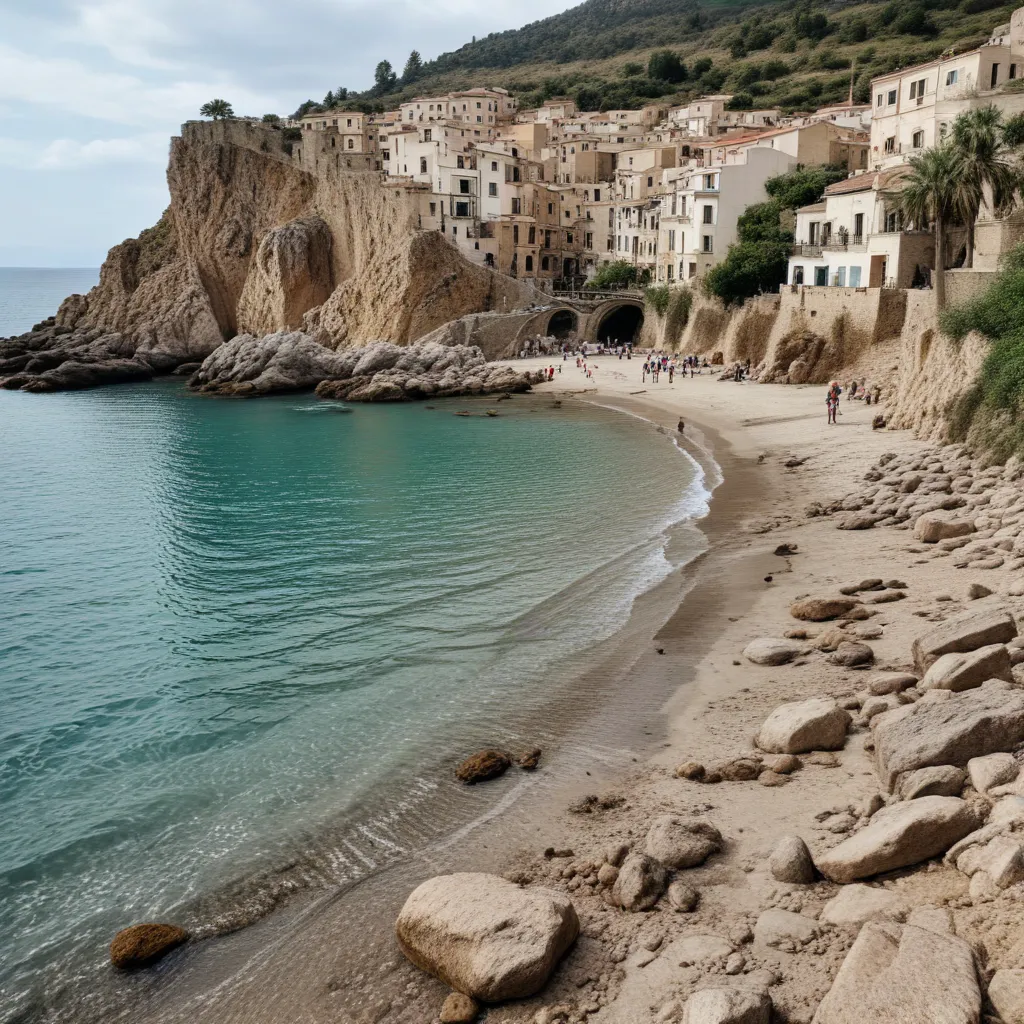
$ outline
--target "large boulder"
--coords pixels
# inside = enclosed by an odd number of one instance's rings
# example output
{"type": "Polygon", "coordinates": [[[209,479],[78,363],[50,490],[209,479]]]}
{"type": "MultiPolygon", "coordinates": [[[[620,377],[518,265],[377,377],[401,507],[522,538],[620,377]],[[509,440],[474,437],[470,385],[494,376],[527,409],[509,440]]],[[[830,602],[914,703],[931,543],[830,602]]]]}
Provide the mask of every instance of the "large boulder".
{"type": "Polygon", "coordinates": [[[670,815],[661,815],[654,820],[647,834],[645,846],[647,854],[672,869],[683,869],[698,866],[722,847],[722,836],[712,824],[696,819],[688,819],[670,815]]]}
{"type": "Polygon", "coordinates": [[[929,667],[919,685],[919,689],[945,689],[957,692],[977,687],[990,678],[1002,679],[1009,682],[1013,681],[1009,651],[1002,643],[989,645],[967,653],[948,653],[942,655],[929,667]]]}
{"type": "Polygon", "coordinates": [[[883,808],[872,817],[868,825],[816,859],[816,866],[821,873],[834,882],[847,883],[918,863],[943,854],[954,844],[979,826],[982,817],[974,805],[955,797],[928,796],[883,808]]]}
{"type": "Polygon", "coordinates": [[[813,698],[808,700],[784,704],[774,710],[762,725],[756,740],[757,746],[765,752],[797,754],[818,750],[830,750],[841,749],[844,745],[851,718],[848,712],[836,705],[834,701],[821,698],[813,698]]]}
{"type": "Polygon", "coordinates": [[[872,720],[876,764],[880,777],[890,793],[894,791],[903,773],[934,765],[965,767],[971,759],[995,752],[1011,750],[1024,739],[1024,692],[984,687],[952,695],[944,700],[925,699],[882,714],[872,720]]]}
{"type": "Polygon", "coordinates": [[[962,537],[975,532],[975,527],[972,521],[954,517],[942,511],[934,511],[921,514],[915,523],[914,530],[917,539],[926,543],[934,543],[943,540],[962,537]]]}
{"type": "Polygon", "coordinates": [[[899,794],[902,800],[917,799],[926,796],[959,796],[966,781],[966,772],[951,765],[938,765],[919,769],[902,776],[899,786],[899,794]]]}
{"type": "Polygon", "coordinates": [[[996,970],[989,984],[988,991],[988,999],[1003,1022],[1015,1022],[1024,1021],[1024,969],[1004,969],[996,970]]]}
{"type": "Polygon", "coordinates": [[[948,653],[967,653],[990,645],[1007,643],[1017,635],[1017,627],[1012,615],[1003,608],[992,608],[979,611],[973,610],[950,619],[937,625],[913,642],[912,650],[916,666],[920,672],[924,672],[941,656],[948,653]]]}
{"type": "Polygon", "coordinates": [[[687,1002],[682,1017],[683,1024],[768,1024],[771,1014],[772,1002],[766,990],[750,987],[732,987],[703,989],[694,993],[687,1002]]]}
{"type": "Polygon", "coordinates": [[[971,947],[964,940],[951,935],[919,927],[886,922],[868,922],[863,927],[840,969],[831,988],[814,1015],[813,1024],[936,1024],[978,1024],[981,1013],[981,994],[971,947]]]}
{"type": "Polygon", "coordinates": [[[511,759],[505,752],[492,749],[485,749],[463,760],[456,769],[456,777],[461,781],[468,784],[473,784],[491,779],[503,774],[511,766],[511,759]]]}
{"type": "Polygon", "coordinates": [[[1020,773],[1021,766],[1011,753],[1002,752],[974,758],[967,763],[967,771],[972,785],[978,793],[985,794],[992,788],[1013,782],[1020,773]]]}
{"type": "Polygon", "coordinates": [[[411,893],[396,920],[396,935],[402,951],[413,963],[466,995],[487,1002],[528,997],[543,987],[557,963],[577,938],[580,923],[572,903],[563,894],[542,888],[523,888],[500,877],[482,873],[458,873],[430,878],[411,893]]]}
{"type": "Polygon", "coordinates": [[[155,962],[173,949],[182,944],[189,938],[188,932],[177,926],[164,923],[141,923],[129,927],[117,933],[110,946],[109,950],[111,962],[115,967],[127,970],[142,967],[155,962]]]}
{"type": "Polygon", "coordinates": [[[655,905],[664,893],[668,884],[668,871],[660,861],[648,855],[634,852],[629,854],[621,866],[613,887],[611,895],[612,902],[626,910],[634,912],[646,910],[655,905]]]}
{"type": "Polygon", "coordinates": [[[801,599],[793,603],[790,608],[791,615],[796,618],[807,621],[825,621],[836,618],[849,612],[858,604],[855,598],[846,596],[815,596],[801,599]]]}

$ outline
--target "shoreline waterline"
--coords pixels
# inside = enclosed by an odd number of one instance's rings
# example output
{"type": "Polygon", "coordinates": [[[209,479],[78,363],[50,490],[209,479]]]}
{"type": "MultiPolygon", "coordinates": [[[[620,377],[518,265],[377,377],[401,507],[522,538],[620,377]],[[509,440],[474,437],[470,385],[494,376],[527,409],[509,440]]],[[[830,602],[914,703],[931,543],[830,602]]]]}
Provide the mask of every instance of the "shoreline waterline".
{"type": "MultiPolygon", "coordinates": [[[[264,892],[257,904],[245,911],[240,919],[227,919],[212,927],[199,927],[199,935],[229,933],[228,937],[184,949],[149,979],[134,979],[126,986],[117,976],[108,979],[105,1005],[99,1015],[107,1019],[139,1019],[140,1007],[126,1004],[117,1009],[116,989],[136,1001],[162,1003],[157,993],[167,988],[167,995],[180,986],[172,974],[180,974],[186,989],[194,985],[204,990],[212,978],[226,984],[239,964],[236,950],[258,946],[264,934],[287,928],[287,922],[313,912],[322,899],[331,904],[339,898],[336,879],[296,877],[303,869],[301,865],[269,865],[270,895],[264,892]],[[209,972],[201,962],[207,960],[206,948],[225,946],[225,956],[217,955],[221,965],[209,972]],[[247,930],[251,935],[243,937],[236,929],[252,921],[260,922],[247,930]],[[324,897],[314,895],[328,889],[324,897]]],[[[334,824],[336,837],[347,828],[370,830],[369,842],[379,844],[380,860],[363,865],[367,873],[340,886],[357,888],[376,872],[389,870],[386,865],[404,858],[418,860],[439,836],[457,837],[459,829],[474,828],[508,812],[509,808],[497,812],[496,806],[521,802],[500,788],[481,787],[476,792],[459,787],[451,793],[449,777],[453,753],[449,750],[421,774],[414,792],[403,793],[404,810],[410,813],[400,826],[422,842],[421,847],[396,841],[380,799],[369,789],[360,804],[379,812],[376,818],[334,824]]],[[[600,700],[608,681],[581,696],[573,695],[569,676],[580,674],[582,662],[595,674],[598,657],[589,648],[567,659],[576,662],[554,672],[560,679],[549,688],[560,695],[536,707],[519,724],[503,726],[502,741],[514,740],[526,745],[547,745],[554,751],[537,776],[509,777],[509,782],[521,796],[548,785],[545,773],[556,765],[560,734],[576,726],[568,720],[586,717],[600,700]]],[[[555,611],[538,606],[505,625],[517,638],[512,643],[530,644],[545,618],[556,614],[559,601],[584,607],[588,598],[599,594],[606,585],[602,573],[615,575],[618,571],[615,560],[574,581],[570,594],[554,595],[555,611]]],[[[665,537],[660,546],[686,552],[691,559],[701,557],[692,545],[699,540],[693,518],[701,513],[701,497],[690,494],[660,528],[665,537]],[[691,534],[681,541],[676,535],[681,532],[691,534]]],[[[494,741],[494,727],[484,723],[476,736],[467,736],[463,753],[494,741]]],[[[623,764],[627,754],[617,745],[600,754],[609,763],[623,764]]],[[[652,590],[662,589],[680,566],[667,563],[652,590]]],[[[630,597],[629,604],[643,603],[650,585],[630,597]]],[[[617,558],[628,560],[635,552],[628,550],[617,558]]],[[[695,476],[691,489],[696,493],[701,481],[695,476]]],[[[611,639],[605,636],[596,646],[607,646],[611,639]]],[[[73,1020],[88,1019],[76,1010],[73,1020]]]]}

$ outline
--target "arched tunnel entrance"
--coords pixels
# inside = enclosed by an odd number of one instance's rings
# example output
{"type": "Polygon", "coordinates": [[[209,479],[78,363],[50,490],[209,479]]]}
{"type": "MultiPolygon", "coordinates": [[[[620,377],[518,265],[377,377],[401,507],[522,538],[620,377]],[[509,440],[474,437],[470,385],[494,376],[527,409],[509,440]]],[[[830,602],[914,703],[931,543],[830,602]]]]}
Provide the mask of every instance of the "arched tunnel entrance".
{"type": "Polygon", "coordinates": [[[637,343],[644,320],[642,307],[638,304],[623,304],[613,309],[603,317],[598,326],[597,339],[599,343],[609,345],[637,343]]]}
{"type": "Polygon", "coordinates": [[[564,339],[576,333],[578,328],[578,316],[571,310],[564,309],[554,312],[548,322],[547,335],[560,339],[564,339]]]}

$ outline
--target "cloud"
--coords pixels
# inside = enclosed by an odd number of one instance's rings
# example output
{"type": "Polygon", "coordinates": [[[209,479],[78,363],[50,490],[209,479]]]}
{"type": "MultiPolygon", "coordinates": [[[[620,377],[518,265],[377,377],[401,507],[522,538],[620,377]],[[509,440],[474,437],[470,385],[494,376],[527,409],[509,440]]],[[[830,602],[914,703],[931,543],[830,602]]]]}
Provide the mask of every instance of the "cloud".
{"type": "Polygon", "coordinates": [[[112,163],[131,164],[155,164],[163,167],[166,163],[169,140],[166,133],[160,132],[127,137],[89,140],[84,142],[66,138],[53,140],[42,146],[16,138],[0,137],[0,165],[32,170],[72,170],[112,163]]]}

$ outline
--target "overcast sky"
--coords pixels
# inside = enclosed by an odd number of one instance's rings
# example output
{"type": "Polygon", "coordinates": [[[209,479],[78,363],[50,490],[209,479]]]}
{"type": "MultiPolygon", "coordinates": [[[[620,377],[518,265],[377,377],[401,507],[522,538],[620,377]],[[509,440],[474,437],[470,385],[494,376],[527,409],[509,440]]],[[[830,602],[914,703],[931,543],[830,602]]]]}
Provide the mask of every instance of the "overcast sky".
{"type": "Polygon", "coordinates": [[[579,0],[491,0],[486,5],[463,0],[177,0],[0,0],[0,266],[99,266],[108,248],[155,222],[169,201],[164,174],[169,137],[210,98],[227,98],[238,114],[289,113],[305,98],[321,99],[330,87],[367,88],[378,60],[389,59],[400,73],[410,49],[417,48],[426,60],[486,33],[519,26],[574,5],[579,0]]]}

